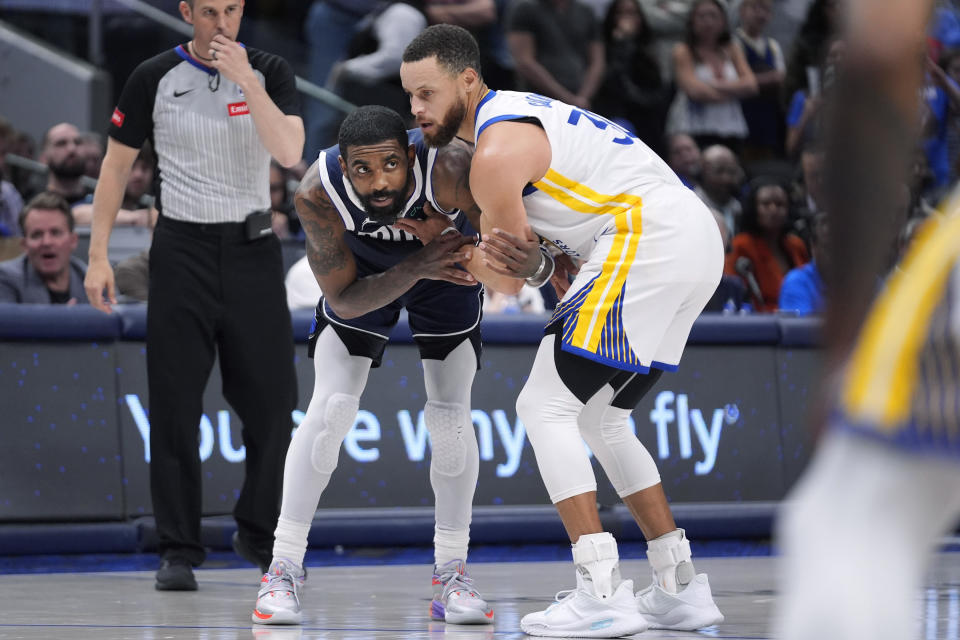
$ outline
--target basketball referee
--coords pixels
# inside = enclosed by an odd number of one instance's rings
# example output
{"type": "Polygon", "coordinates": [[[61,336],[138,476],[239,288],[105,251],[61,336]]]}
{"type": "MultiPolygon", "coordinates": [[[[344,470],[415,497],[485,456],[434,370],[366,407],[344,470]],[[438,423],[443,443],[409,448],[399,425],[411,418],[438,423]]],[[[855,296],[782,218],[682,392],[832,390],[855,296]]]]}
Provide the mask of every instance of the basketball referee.
{"type": "Polygon", "coordinates": [[[201,475],[197,432],[202,413],[202,397],[215,357],[219,353],[224,396],[242,420],[247,473],[233,513],[239,526],[233,547],[247,559],[267,569],[278,515],[284,455],[289,444],[296,393],[291,322],[286,306],[280,246],[270,228],[269,165],[271,156],[288,168],[301,159],[305,133],[298,108],[294,76],[288,64],[280,57],[245,47],[236,41],[244,8],[244,0],[184,0],[178,6],[184,20],[193,26],[193,40],[141,63],[127,81],[111,120],[107,150],[95,195],[86,289],[92,305],[108,313],[115,302],[114,280],[107,253],[108,240],[138,148],[149,138],[158,156],[160,216],[150,252],[147,357],[150,414],[151,488],[161,559],[155,585],[158,590],[196,590],[192,568],[204,561],[205,553],[200,539],[201,475]]]}

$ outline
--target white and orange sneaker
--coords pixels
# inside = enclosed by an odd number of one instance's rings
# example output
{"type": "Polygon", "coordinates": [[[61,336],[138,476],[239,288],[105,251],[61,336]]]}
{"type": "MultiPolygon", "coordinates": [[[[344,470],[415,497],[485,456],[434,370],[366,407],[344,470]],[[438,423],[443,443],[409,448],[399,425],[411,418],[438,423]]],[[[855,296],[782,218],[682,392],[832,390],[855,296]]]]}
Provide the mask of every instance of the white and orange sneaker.
{"type": "Polygon", "coordinates": [[[271,563],[268,571],[261,579],[257,601],[252,616],[253,623],[261,624],[301,624],[302,616],[299,595],[306,572],[286,559],[276,558],[271,563]]]}
{"type": "Polygon", "coordinates": [[[433,597],[430,608],[431,619],[454,624],[492,624],[494,620],[494,612],[473,586],[473,581],[467,574],[464,561],[457,559],[449,562],[440,567],[435,567],[432,581],[433,597]]]}

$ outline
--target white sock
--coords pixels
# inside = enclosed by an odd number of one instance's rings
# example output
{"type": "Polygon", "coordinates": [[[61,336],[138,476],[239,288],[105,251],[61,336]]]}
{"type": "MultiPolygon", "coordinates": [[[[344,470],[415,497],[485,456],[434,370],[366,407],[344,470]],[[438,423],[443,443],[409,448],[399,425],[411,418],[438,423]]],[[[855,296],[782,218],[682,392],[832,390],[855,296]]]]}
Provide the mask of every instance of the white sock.
{"type": "Polygon", "coordinates": [[[303,561],[307,546],[307,537],[312,523],[297,523],[281,516],[278,521],[273,549],[273,559],[283,558],[293,563],[299,568],[303,568],[303,561]]]}
{"type": "Polygon", "coordinates": [[[435,529],[434,541],[435,555],[435,563],[438,568],[454,560],[461,560],[466,561],[468,551],[469,539],[469,529],[453,530],[442,529],[438,525],[435,529]]]}

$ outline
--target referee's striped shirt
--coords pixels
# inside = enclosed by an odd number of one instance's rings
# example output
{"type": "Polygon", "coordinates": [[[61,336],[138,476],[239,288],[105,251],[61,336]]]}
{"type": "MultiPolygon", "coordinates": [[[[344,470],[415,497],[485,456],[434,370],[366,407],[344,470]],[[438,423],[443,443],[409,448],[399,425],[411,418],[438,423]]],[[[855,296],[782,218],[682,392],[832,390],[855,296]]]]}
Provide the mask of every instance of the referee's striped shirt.
{"type": "MultiPolygon", "coordinates": [[[[269,182],[270,155],[261,142],[240,87],[194,57],[182,45],[147,60],[138,66],[128,79],[112,118],[109,135],[125,145],[138,148],[149,138],[157,154],[159,177],[159,207],[165,217],[182,221],[200,223],[240,222],[252,211],[268,209],[270,205],[269,182]]],[[[286,115],[300,115],[293,72],[285,60],[277,56],[247,47],[248,59],[256,75],[277,107],[286,115]]]]}

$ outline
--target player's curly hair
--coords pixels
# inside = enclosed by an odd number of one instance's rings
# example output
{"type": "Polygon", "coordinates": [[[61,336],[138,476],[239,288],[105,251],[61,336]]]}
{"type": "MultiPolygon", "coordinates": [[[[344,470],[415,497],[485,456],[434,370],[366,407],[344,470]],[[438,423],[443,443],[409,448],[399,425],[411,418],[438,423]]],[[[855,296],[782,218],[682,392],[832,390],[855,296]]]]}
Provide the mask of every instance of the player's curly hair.
{"type": "Polygon", "coordinates": [[[397,112],[389,108],[376,105],[367,105],[358,108],[347,116],[342,123],[339,130],[338,141],[340,153],[346,160],[347,149],[352,146],[362,146],[375,144],[390,140],[396,140],[402,149],[406,149],[409,144],[405,123],[397,112]]]}
{"type": "Polygon", "coordinates": [[[402,61],[406,63],[415,62],[436,56],[438,63],[454,76],[471,67],[481,76],[480,54],[478,44],[470,32],[461,27],[448,24],[438,24],[429,27],[420,33],[404,50],[402,61]]]}

